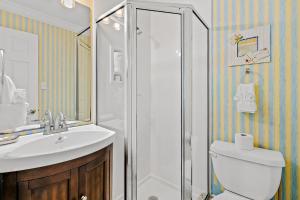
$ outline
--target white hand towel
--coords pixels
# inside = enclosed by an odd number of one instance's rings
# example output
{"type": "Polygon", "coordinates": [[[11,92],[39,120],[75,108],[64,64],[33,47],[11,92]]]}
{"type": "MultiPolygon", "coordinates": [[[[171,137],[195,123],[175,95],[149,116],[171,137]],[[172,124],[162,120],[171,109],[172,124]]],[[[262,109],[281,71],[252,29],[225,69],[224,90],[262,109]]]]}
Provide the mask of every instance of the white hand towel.
{"type": "Polygon", "coordinates": [[[9,76],[5,75],[4,74],[4,79],[2,82],[2,75],[0,78],[0,104],[9,104],[13,102],[14,92],[15,94],[16,88],[16,87],[12,80],[9,76]]]}
{"type": "Polygon", "coordinates": [[[247,84],[240,84],[238,87],[237,92],[234,98],[235,101],[237,101],[237,111],[240,112],[255,113],[257,109],[255,93],[255,87],[254,83],[251,83],[247,84]]]}
{"type": "Polygon", "coordinates": [[[0,131],[2,130],[11,129],[15,129],[16,127],[23,126],[26,124],[27,113],[28,105],[27,103],[24,103],[20,104],[0,104],[0,131]]]}
{"type": "Polygon", "coordinates": [[[26,97],[26,90],[24,89],[16,89],[16,90],[13,97],[12,103],[15,104],[21,103],[25,103],[27,102],[26,97]]]}

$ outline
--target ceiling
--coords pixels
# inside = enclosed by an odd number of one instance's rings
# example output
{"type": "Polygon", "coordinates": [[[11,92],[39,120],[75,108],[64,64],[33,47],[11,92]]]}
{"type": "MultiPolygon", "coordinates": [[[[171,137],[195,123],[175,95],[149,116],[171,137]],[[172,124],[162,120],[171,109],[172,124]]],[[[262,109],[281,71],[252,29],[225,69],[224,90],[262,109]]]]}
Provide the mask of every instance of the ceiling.
{"type": "Polygon", "coordinates": [[[43,22],[60,27],[76,32],[80,32],[86,28],[90,25],[90,9],[82,4],[76,2],[75,8],[69,9],[63,6],[60,2],[60,0],[2,0],[2,3],[0,4],[0,8],[17,14],[36,19],[43,22]]]}

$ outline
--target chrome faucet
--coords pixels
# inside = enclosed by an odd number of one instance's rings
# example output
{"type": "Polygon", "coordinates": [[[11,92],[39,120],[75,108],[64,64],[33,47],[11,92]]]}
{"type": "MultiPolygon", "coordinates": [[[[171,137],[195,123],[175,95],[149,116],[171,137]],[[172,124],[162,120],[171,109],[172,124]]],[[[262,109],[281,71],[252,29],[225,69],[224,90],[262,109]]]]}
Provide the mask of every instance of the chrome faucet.
{"type": "Polygon", "coordinates": [[[51,111],[46,111],[43,119],[43,123],[42,123],[41,127],[44,128],[43,134],[46,135],[55,134],[53,133],[58,133],[66,131],[68,131],[68,126],[67,126],[64,114],[61,111],[58,115],[54,121],[51,111]]]}
{"type": "Polygon", "coordinates": [[[61,112],[60,112],[57,117],[55,121],[55,130],[59,130],[60,132],[65,131],[69,130],[68,129],[66,122],[66,120],[64,114],[61,112]]]}
{"type": "Polygon", "coordinates": [[[44,132],[43,130],[44,135],[48,135],[51,134],[54,129],[53,119],[51,111],[46,111],[45,113],[41,127],[44,128],[44,132]]]}

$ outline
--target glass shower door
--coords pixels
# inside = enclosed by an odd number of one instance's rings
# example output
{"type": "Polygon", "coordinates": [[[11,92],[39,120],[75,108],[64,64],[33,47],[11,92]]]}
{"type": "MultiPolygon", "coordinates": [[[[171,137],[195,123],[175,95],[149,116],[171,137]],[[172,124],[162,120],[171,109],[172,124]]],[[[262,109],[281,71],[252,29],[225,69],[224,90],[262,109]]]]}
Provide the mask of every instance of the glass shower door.
{"type": "Polygon", "coordinates": [[[182,74],[181,43],[182,39],[181,34],[181,14],[168,13],[137,9],[137,34],[136,38],[137,52],[137,72],[136,76],[137,80],[136,97],[137,105],[136,109],[137,113],[136,119],[137,167],[137,200],[181,200],[181,174],[182,122],[182,74]]]}
{"type": "Polygon", "coordinates": [[[191,109],[192,117],[192,131],[191,146],[192,150],[191,155],[191,163],[192,169],[191,173],[192,185],[192,194],[193,200],[198,200],[205,199],[208,193],[208,132],[208,106],[209,108],[208,99],[208,61],[207,57],[208,53],[208,30],[200,20],[194,13],[192,16],[192,74],[192,111],[191,109]]]}
{"type": "Polygon", "coordinates": [[[113,12],[102,19],[97,24],[97,101],[97,125],[107,128],[116,132],[113,150],[112,197],[113,200],[120,200],[125,199],[124,194],[125,170],[124,166],[125,158],[125,142],[124,144],[125,136],[125,87],[126,78],[125,71],[125,45],[124,37],[125,33],[124,20],[124,13],[126,8],[121,8],[113,12]]]}
{"type": "Polygon", "coordinates": [[[179,4],[168,4],[137,2],[131,2],[121,4],[97,21],[97,124],[116,131],[116,139],[114,143],[113,180],[113,200],[120,200],[125,199],[132,200],[204,200],[208,193],[208,100],[208,29],[193,9],[179,4]]]}

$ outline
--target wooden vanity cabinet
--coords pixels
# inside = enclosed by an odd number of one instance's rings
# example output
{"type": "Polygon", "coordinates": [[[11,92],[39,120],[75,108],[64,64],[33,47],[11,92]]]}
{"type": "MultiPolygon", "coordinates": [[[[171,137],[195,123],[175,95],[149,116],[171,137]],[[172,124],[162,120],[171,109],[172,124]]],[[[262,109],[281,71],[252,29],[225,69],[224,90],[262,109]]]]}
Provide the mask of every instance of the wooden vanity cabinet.
{"type": "Polygon", "coordinates": [[[33,169],[17,172],[2,174],[2,187],[1,189],[0,200],[111,200],[112,184],[112,145],[99,151],[81,158],[54,165],[33,169]]]}

